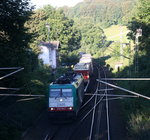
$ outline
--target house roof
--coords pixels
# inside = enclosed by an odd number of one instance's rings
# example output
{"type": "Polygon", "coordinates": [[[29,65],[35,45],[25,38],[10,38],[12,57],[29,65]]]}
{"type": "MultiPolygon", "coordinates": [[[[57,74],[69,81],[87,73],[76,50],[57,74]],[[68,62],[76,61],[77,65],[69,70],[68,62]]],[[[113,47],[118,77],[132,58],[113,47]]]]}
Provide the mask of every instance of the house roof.
{"type": "Polygon", "coordinates": [[[54,49],[54,48],[57,49],[60,47],[60,42],[58,41],[52,41],[48,42],[42,42],[41,41],[40,46],[46,46],[46,47],[54,49]]]}

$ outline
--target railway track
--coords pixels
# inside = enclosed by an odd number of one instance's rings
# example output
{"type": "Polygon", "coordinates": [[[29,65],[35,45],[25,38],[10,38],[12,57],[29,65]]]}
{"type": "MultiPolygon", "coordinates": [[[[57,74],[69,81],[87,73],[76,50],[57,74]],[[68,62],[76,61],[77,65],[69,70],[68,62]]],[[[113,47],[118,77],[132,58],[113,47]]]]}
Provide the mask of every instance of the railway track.
{"type": "MultiPolygon", "coordinates": [[[[93,140],[91,139],[97,140],[99,139],[100,129],[101,124],[102,108],[104,107],[104,103],[103,100],[105,97],[107,93],[107,86],[100,83],[98,83],[97,86],[97,92],[96,92],[97,94],[95,95],[94,108],[92,118],[92,120],[90,132],[89,140],[93,140]],[[103,96],[99,97],[98,95],[101,94],[100,91],[101,89],[103,93],[103,96]]],[[[103,79],[107,78],[107,76],[105,71],[103,67],[99,66],[100,67],[97,67],[98,72],[98,76],[99,80],[101,78],[105,78],[103,79]]]]}
{"type": "Polygon", "coordinates": [[[62,126],[56,126],[55,130],[52,132],[47,134],[45,138],[43,139],[46,140],[54,140],[61,130],[62,128],[62,126]]]}
{"type": "MultiPolygon", "coordinates": [[[[96,67],[98,66],[94,65],[95,70],[95,74],[92,76],[92,80],[89,84],[89,87],[87,88],[87,92],[85,96],[84,102],[78,116],[76,120],[71,123],[66,124],[50,125],[49,124],[49,128],[45,128],[47,132],[43,134],[45,135],[40,138],[36,140],[81,140],[85,139],[92,140],[99,140],[100,136],[103,140],[104,137],[106,139],[107,137],[107,127],[102,126],[107,124],[105,123],[104,125],[102,119],[103,119],[104,111],[106,107],[104,103],[106,102],[105,99],[106,90],[102,91],[99,90],[103,89],[107,89],[107,87],[103,84],[98,83],[96,80],[98,78],[107,78],[106,75],[105,70],[100,67],[96,67]],[[105,96],[97,96],[97,94],[102,94],[105,96]],[[102,128],[106,128],[105,130],[102,130],[102,128]]],[[[28,139],[24,139],[22,140],[26,140],[28,139]]],[[[33,139],[32,139],[30,140],[35,140],[33,139]]],[[[105,113],[106,115],[106,110],[105,113]]]]}
{"type": "MultiPolygon", "coordinates": [[[[105,92],[105,93],[102,94],[105,95],[100,97],[96,95],[101,88],[106,89],[107,89],[107,86],[105,85],[101,86],[103,85],[101,83],[97,83],[97,85],[96,89],[91,98],[84,103],[81,109],[82,110],[86,111],[88,106],[89,107],[90,102],[92,102],[94,100],[92,107],[89,109],[88,107],[88,113],[87,111],[85,115],[83,112],[81,116],[81,113],[80,119],[78,123],[75,128],[70,135],[68,140],[72,140],[75,134],[73,133],[76,132],[81,125],[83,124],[87,117],[89,117],[92,113],[90,127],[90,131],[88,135],[88,140],[93,140],[91,139],[98,140],[99,137],[98,136],[100,128],[101,114],[102,114],[103,100],[104,96],[105,96],[106,92],[104,91],[102,92],[105,92]],[[94,131],[93,133],[95,127],[96,129],[95,133],[94,131]],[[96,116],[97,114],[97,118],[96,120],[96,116]],[[97,134],[97,138],[96,136],[97,134]]],[[[99,79],[101,77],[100,70],[101,72],[100,68],[95,66],[98,72],[98,77],[99,79]]],[[[103,68],[101,68],[104,74],[104,75],[103,79],[105,77],[106,79],[106,74],[103,68]]]]}

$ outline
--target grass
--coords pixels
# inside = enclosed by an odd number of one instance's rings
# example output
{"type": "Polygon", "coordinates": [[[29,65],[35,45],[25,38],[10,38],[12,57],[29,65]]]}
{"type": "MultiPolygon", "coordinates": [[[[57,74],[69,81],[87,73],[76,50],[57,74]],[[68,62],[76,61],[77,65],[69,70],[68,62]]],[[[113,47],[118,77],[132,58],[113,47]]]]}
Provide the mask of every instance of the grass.
{"type": "Polygon", "coordinates": [[[127,34],[129,31],[126,26],[114,25],[112,26],[108,28],[104,29],[104,32],[107,38],[107,41],[112,41],[112,42],[107,48],[104,53],[104,56],[110,56],[110,58],[106,60],[106,64],[109,64],[113,69],[113,73],[117,72],[116,68],[115,70],[115,65],[118,63],[122,63],[123,65],[120,70],[121,70],[125,67],[129,65],[132,61],[131,58],[129,63],[129,61],[128,57],[129,58],[134,54],[130,54],[129,52],[134,49],[133,48],[134,45],[132,41],[131,40],[129,45],[129,40],[127,38],[127,34]],[[122,47],[122,51],[123,55],[121,58],[121,45],[120,40],[123,44],[122,47]],[[121,33],[122,31],[122,35],[121,37],[121,33]]]}
{"type": "Polygon", "coordinates": [[[123,51],[123,56],[120,55],[120,43],[116,42],[112,43],[109,47],[108,46],[104,53],[104,56],[110,56],[110,58],[106,60],[106,64],[109,64],[112,69],[113,67],[113,71],[112,71],[113,73],[117,72],[117,69],[115,69],[115,65],[119,63],[122,63],[123,65],[121,69],[120,70],[124,68],[124,67],[129,65],[129,61],[128,57],[129,59],[129,54],[126,52],[129,52],[129,45],[127,45],[121,50],[123,50],[122,53],[123,51]]]}
{"type": "Polygon", "coordinates": [[[127,43],[130,41],[126,38],[128,37],[126,36],[129,31],[126,26],[114,25],[108,28],[104,29],[104,32],[107,38],[107,40],[112,41],[119,41],[119,43],[121,39],[123,43],[127,43]],[[122,32],[122,37],[121,35],[122,32]]]}

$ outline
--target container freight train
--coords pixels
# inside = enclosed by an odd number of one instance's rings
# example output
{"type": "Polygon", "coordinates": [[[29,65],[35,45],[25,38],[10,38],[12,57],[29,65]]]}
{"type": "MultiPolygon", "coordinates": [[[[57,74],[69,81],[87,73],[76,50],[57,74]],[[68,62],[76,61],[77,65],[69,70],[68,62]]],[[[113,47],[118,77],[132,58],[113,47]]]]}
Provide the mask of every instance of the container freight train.
{"type": "Polygon", "coordinates": [[[77,73],[81,73],[82,74],[84,78],[84,82],[88,82],[90,75],[91,69],[89,64],[87,63],[77,63],[74,67],[74,71],[77,73]]]}
{"type": "Polygon", "coordinates": [[[71,72],[73,73],[67,73],[62,76],[56,80],[56,81],[49,85],[49,104],[48,108],[49,116],[53,118],[63,119],[64,118],[75,118],[77,115],[83,101],[84,93],[84,79],[82,75],[82,74],[71,72]]]}
{"type": "Polygon", "coordinates": [[[81,73],[83,75],[85,83],[86,82],[88,82],[90,78],[91,74],[92,76],[93,71],[93,67],[92,58],[90,54],[82,54],[81,59],[80,57],[79,63],[77,63],[74,67],[74,71],[78,73],[81,73]]]}

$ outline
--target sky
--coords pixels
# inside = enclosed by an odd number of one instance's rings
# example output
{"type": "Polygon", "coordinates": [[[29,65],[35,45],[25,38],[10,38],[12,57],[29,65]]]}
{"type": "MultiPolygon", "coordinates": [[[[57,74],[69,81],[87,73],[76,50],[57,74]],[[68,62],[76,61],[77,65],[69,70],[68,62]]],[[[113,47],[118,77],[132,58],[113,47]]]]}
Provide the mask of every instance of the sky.
{"type": "Polygon", "coordinates": [[[76,5],[78,3],[84,1],[82,0],[31,0],[31,3],[34,5],[36,5],[36,8],[44,7],[42,6],[45,5],[49,4],[53,6],[54,7],[58,7],[67,6],[71,7],[76,5]]]}

